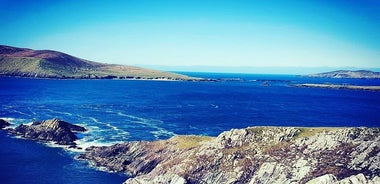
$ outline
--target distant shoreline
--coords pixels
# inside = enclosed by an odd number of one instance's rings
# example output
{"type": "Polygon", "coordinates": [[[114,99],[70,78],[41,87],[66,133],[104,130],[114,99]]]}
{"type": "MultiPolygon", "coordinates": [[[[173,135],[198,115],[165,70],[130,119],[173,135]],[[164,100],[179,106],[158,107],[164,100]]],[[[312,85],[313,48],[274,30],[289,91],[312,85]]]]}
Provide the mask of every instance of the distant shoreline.
{"type": "Polygon", "coordinates": [[[293,85],[297,87],[315,88],[320,88],[337,89],[342,89],[359,90],[376,91],[380,91],[380,86],[366,86],[350,85],[346,85],[328,84],[318,84],[310,83],[307,83],[303,84],[299,84],[293,85]]]}
{"type": "Polygon", "coordinates": [[[36,77],[26,76],[12,75],[8,75],[0,74],[0,78],[11,78],[30,79],[38,79],[45,80],[43,79],[50,80],[119,80],[138,81],[169,81],[167,82],[174,81],[179,81],[198,82],[204,82],[215,81],[212,79],[197,78],[187,79],[180,79],[160,78],[144,78],[140,77],[128,78],[121,78],[117,77],[113,78],[101,77],[96,78],[80,77],[36,77]]]}

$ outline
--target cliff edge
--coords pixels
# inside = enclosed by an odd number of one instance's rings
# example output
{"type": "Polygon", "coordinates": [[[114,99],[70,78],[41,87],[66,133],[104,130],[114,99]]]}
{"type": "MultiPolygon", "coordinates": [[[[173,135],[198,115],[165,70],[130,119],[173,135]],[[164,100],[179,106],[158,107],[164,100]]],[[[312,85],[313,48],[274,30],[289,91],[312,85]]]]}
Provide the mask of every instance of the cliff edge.
{"type": "Polygon", "coordinates": [[[133,142],[128,142],[107,147],[90,147],[78,158],[90,161],[93,165],[106,168],[112,171],[128,173],[133,177],[124,182],[128,184],[147,183],[275,183],[380,183],[380,128],[297,128],[275,127],[251,127],[243,129],[235,129],[221,133],[218,137],[192,136],[175,136],[169,139],[150,142],[145,141],[133,142]]]}

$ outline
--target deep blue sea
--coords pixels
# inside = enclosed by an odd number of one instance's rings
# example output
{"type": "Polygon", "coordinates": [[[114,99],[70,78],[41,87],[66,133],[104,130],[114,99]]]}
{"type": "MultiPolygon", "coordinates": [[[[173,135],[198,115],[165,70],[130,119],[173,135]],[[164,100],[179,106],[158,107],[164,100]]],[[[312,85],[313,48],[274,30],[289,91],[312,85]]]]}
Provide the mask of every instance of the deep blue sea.
{"type": "MultiPolygon", "coordinates": [[[[85,126],[90,130],[83,134],[78,135],[82,139],[77,143],[83,147],[94,145],[107,145],[125,141],[166,139],[174,135],[186,134],[207,135],[215,136],[226,130],[251,126],[357,126],[380,127],[380,92],[370,91],[326,89],[314,88],[298,88],[291,85],[303,83],[321,83],[367,85],[380,85],[380,80],[352,79],[328,79],[310,78],[288,75],[259,75],[237,74],[197,73],[185,73],[194,76],[225,79],[239,78],[244,80],[217,82],[144,81],[140,80],[61,80],[10,78],[0,78],[0,117],[9,121],[15,126],[22,123],[29,123],[35,120],[43,120],[56,117],[68,122],[85,126]]],[[[124,175],[107,173],[90,167],[85,163],[74,159],[76,152],[49,146],[27,140],[15,138],[4,132],[0,132],[0,173],[1,183],[121,183],[128,177],[124,175]]]]}

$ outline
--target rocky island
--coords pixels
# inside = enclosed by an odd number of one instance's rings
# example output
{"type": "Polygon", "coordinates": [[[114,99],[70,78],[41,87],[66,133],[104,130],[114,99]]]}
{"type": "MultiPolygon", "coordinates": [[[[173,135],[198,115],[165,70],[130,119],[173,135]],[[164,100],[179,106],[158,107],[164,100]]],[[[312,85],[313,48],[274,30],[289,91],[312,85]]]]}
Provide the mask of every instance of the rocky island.
{"type": "Polygon", "coordinates": [[[353,78],[370,79],[380,79],[380,72],[375,72],[367,70],[359,70],[355,71],[345,70],[339,70],[335,71],[322,73],[314,74],[307,75],[307,77],[329,78],[353,78]]]}
{"type": "MultiPolygon", "coordinates": [[[[67,145],[71,147],[76,147],[76,143],[74,141],[78,139],[74,132],[83,132],[87,130],[81,126],[70,124],[70,123],[54,118],[56,119],[45,120],[41,122],[34,122],[30,125],[24,125],[22,124],[13,129],[9,127],[7,130],[11,133],[15,135],[23,137],[23,138],[35,140],[43,142],[53,142],[60,145],[67,145]]],[[[3,128],[10,125],[9,123],[1,119],[0,120],[0,126],[3,128]]]]}
{"type": "Polygon", "coordinates": [[[176,183],[180,184],[189,183],[290,183],[380,183],[380,128],[314,128],[270,127],[251,127],[243,129],[235,129],[224,132],[216,137],[194,136],[175,136],[167,140],[128,142],[107,147],[91,147],[77,158],[90,161],[92,165],[105,168],[111,171],[128,173],[131,177],[124,184],[152,183],[176,183]]]}
{"type": "Polygon", "coordinates": [[[36,50],[0,45],[0,76],[10,76],[19,77],[40,78],[69,79],[139,79],[162,80],[174,80],[197,81],[202,79],[174,73],[148,69],[132,66],[108,64],[90,61],[72,56],[64,53],[51,50],[36,50]]]}

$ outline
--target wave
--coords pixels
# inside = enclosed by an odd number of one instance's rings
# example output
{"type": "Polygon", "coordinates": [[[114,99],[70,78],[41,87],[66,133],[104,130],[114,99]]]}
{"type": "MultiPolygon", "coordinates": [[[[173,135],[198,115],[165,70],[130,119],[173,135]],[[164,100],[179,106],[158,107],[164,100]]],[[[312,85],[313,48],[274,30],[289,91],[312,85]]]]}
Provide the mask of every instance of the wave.
{"type": "Polygon", "coordinates": [[[128,117],[130,119],[129,123],[130,122],[147,126],[148,127],[156,130],[150,132],[156,139],[160,139],[162,137],[170,137],[176,135],[175,133],[165,129],[155,124],[158,124],[156,123],[162,124],[163,122],[164,121],[153,119],[147,119],[131,115],[125,114],[121,112],[116,113],[120,116],[128,117]]]}
{"type": "Polygon", "coordinates": [[[10,111],[15,113],[27,116],[31,116],[31,115],[18,110],[12,109],[10,111]]]}
{"type": "Polygon", "coordinates": [[[73,114],[68,112],[64,112],[56,111],[49,109],[45,109],[43,110],[48,111],[52,113],[65,115],[69,116],[73,116],[73,114]]]}
{"type": "Polygon", "coordinates": [[[31,109],[33,108],[28,107],[28,109],[33,115],[37,115],[38,114],[31,109]]]}
{"type": "Polygon", "coordinates": [[[101,146],[110,146],[118,143],[122,143],[122,141],[112,141],[104,142],[104,140],[97,140],[87,141],[84,139],[79,139],[75,141],[74,141],[77,145],[77,146],[81,148],[82,149],[68,149],[75,152],[83,152],[88,148],[94,146],[100,147],[101,146]]]}
{"type": "Polygon", "coordinates": [[[156,139],[159,139],[163,137],[171,137],[176,135],[176,134],[170,131],[168,131],[164,129],[160,129],[156,131],[150,131],[156,139]]]}
{"type": "Polygon", "coordinates": [[[29,119],[16,118],[8,117],[0,117],[0,119],[2,119],[10,123],[11,125],[10,124],[9,128],[14,128],[22,124],[24,124],[29,125],[33,123],[33,120],[29,119]]]}

